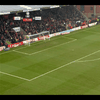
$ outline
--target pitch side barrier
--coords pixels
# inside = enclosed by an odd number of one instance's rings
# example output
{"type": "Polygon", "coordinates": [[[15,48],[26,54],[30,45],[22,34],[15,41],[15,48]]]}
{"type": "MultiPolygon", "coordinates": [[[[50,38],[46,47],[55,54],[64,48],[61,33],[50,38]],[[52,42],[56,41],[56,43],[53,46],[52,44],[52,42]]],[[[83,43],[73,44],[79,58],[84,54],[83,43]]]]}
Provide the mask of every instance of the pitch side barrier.
{"type": "MultiPolygon", "coordinates": [[[[72,28],[72,29],[59,32],[51,34],[45,36],[46,38],[53,37],[59,35],[69,34],[70,32],[78,30],[85,28],[87,28],[89,26],[87,25],[92,26],[97,24],[97,22],[95,22],[90,24],[82,26],[81,26],[74,28],[72,28]]],[[[38,37],[33,39],[32,39],[20,42],[12,44],[9,44],[8,47],[11,48],[19,46],[24,45],[24,43],[28,42],[26,43],[31,42],[33,41],[33,42],[41,40],[44,40],[38,37]]],[[[6,46],[2,46],[1,48],[0,46],[0,51],[2,51],[5,47],[6,46]]]]}

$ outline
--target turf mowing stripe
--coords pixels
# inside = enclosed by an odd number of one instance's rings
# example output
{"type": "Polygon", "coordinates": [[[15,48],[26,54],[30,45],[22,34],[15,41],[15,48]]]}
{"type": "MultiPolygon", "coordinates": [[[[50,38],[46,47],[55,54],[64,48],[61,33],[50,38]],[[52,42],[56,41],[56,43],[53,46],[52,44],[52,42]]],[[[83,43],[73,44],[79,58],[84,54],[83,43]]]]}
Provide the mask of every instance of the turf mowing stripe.
{"type": "Polygon", "coordinates": [[[100,32],[97,32],[93,31],[95,32],[87,31],[88,32],[98,34],[100,34],[100,32]]]}
{"type": "Polygon", "coordinates": [[[34,80],[45,75],[55,71],[66,66],[71,64],[77,62],[82,59],[94,54],[98,52],[100,52],[100,50],[96,51],[92,53],[82,57],[76,60],[70,62],[66,64],[52,70],[40,75],[29,80],[30,81],[34,80]]]}
{"type": "Polygon", "coordinates": [[[12,51],[5,51],[4,53],[0,53],[0,55],[11,52],[12,51]]]}

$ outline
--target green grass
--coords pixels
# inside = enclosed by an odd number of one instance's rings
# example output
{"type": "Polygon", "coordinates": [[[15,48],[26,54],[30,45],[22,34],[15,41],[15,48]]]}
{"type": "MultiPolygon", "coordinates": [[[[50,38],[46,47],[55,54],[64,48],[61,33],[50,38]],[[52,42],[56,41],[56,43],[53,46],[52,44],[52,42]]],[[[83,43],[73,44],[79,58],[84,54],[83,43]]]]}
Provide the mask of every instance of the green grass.
{"type": "Polygon", "coordinates": [[[41,41],[33,43],[29,46],[25,46],[25,45],[14,48],[11,48],[10,51],[1,51],[0,54],[0,95],[91,95],[95,94],[96,95],[100,95],[100,72],[99,74],[100,66],[100,61],[98,60],[92,61],[94,60],[92,59],[96,59],[100,58],[100,52],[96,52],[96,51],[100,50],[100,25],[99,25],[88,28],[72,32],[71,33],[66,35],[53,37],[49,40],[41,41]],[[91,61],[81,62],[77,62],[77,58],[80,61],[89,60],[93,60],[91,61]],[[79,59],[83,57],[85,58],[81,59],[79,59]],[[94,54],[91,53],[95,52],[94,54]],[[90,56],[86,56],[89,55],[90,53],[90,56]],[[26,53],[28,54],[23,54],[26,53]],[[26,55],[29,54],[31,55],[26,55]]]}

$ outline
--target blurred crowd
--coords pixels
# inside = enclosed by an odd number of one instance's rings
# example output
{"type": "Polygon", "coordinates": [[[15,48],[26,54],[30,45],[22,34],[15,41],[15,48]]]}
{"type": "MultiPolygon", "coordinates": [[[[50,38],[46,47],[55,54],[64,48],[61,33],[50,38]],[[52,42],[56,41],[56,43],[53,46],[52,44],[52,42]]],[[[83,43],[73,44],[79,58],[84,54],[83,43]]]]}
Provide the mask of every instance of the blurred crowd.
{"type": "MultiPolygon", "coordinates": [[[[84,25],[83,23],[87,24],[84,22],[86,22],[84,17],[77,11],[75,10],[73,6],[63,6],[65,7],[57,8],[49,9],[45,9],[41,11],[42,10],[38,11],[31,11],[30,14],[30,18],[32,18],[36,16],[41,16],[42,18],[42,20],[34,20],[31,22],[23,22],[23,20],[18,21],[14,21],[13,18],[13,17],[17,15],[16,14],[4,15],[6,16],[2,15],[0,17],[0,46],[7,45],[6,40],[8,40],[12,43],[14,43],[19,42],[24,40],[24,35],[23,31],[17,32],[15,32],[12,28],[16,27],[20,27],[28,34],[37,34],[43,31],[50,31],[50,34],[66,30],[76,27],[78,27],[78,23],[77,25],[76,21],[80,21],[81,22],[80,25],[84,25]]],[[[19,13],[18,15],[24,18],[25,18],[26,13],[24,11],[23,13],[19,13]]]]}

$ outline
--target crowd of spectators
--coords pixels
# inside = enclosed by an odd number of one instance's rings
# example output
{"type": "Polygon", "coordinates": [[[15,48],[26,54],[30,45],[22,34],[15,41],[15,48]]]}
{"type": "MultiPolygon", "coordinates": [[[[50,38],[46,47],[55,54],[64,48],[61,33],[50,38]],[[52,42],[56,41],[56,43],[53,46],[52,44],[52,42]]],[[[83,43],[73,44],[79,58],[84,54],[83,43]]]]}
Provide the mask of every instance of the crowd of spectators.
{"type": "Polygon", "coordinates": [[[50,33],[54,33],[57,32],[62,31],[73,28],[73,27],[77,27],[76,21],[80,20],[81,21],[81,25],[85,20],[85,19],[79,12],[75,10],[73,6],[65,6],[67,7],[57,8],[52,9],[48,9],[41,11],[39,11],[34,14],[34,12],[31,12],[31,17],[37,16],[41,15],[39,16],[42,16],[42,20],[40,21],[34,21],[31,23],[25,23],[21,24],[21,26],[25,31],[27,33],[35,34],[40,32],[43,31],[50,31],[50,33]]]}
{"type": "MultiPolygon", "coordinates": [[[[73,28],[73,27],[77,27],[76,21],[80,20],[81,21],[81,25],[85,20],[85,19],[79,12],[75,10],[73,6],[65,6],[65,7],[49,9],[45,9],[41,11],[31,11],[30,14],[30,18],[32,18],[36,16],[41,16],[42,18],[42,20],[34,20],[31,22],[23,22],[23,20],[18,21],[14,21],[13,18],[16,15],[14,14],[10,14],[6,19],[3,15],[1,16],[0,17],[0,46],[2,46],[6,44],[6,42],[4,42],[8,39],[11,43],[19,42],[24,40],[24,35],[23,31],[19,32],[15,32],[15,31],[11,29],[14,27],[21,27],[27,34],[31,33],[29,34],[35,34],[39,33],[43,31],[50,31],[50,33],[53,33],[62,31],[73,28]]],[[[19,13],[19,15],[24,18],[25,18],[26,13],[19,13]]]]}
{"type": "Polygon", "coordinates": [[[2,14],[0,17],[0,46],[2,46],[7,45],[6,40],[8,40],[12,43],[14,43],[22,41],[24,39],[23,32],[16,32],[11,28],[17,27],[15,26],[19,27],[19,24],[14,22],[11,16],[9,14],[8,18],[5,18],[2,14]],[[10,19],[10,17],[11,17],[11,18],[10,19]]]}

